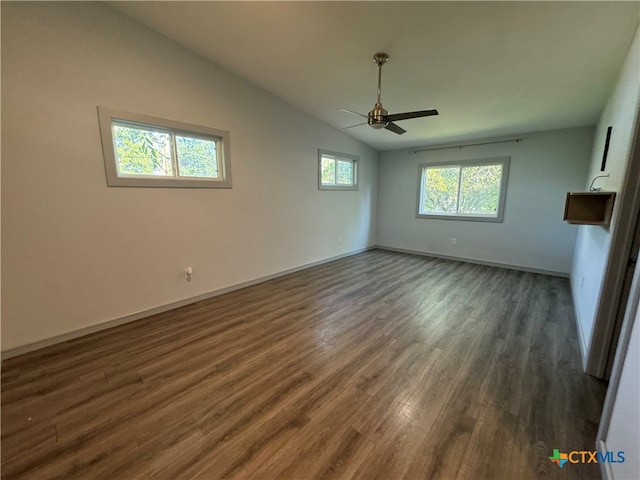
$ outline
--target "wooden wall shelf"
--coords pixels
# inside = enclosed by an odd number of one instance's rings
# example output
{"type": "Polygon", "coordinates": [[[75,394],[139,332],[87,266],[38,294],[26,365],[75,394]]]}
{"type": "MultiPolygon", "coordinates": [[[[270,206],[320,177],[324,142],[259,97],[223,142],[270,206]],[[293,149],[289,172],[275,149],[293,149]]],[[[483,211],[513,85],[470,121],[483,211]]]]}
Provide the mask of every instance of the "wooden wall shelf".
{"type": "Polygon", "coordinates": [[[616,193],[612,192],[593,191],[591,192],[567,192],[564,215],[564,220],[571,224],[595,225],[610,226],[611,219],[616,193]]]}

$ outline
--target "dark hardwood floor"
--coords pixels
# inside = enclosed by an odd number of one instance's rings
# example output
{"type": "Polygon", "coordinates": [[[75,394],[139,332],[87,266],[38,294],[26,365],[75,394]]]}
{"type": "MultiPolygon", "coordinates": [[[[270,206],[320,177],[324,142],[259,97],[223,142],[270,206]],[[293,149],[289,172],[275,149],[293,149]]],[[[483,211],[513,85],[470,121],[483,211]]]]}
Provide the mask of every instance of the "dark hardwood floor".
{"type": "Polygon", "coordinates": [[[112,478],[190,478],[303,479],[308,478],[457,479],[599,478],[598,465],[566,464],[562,470],[548,460],[554,450],[592,450],[605,392],[604,384],[582,373],[568,280],[562,278],[377,250],[373,250],[5,361],[2,370],[2,478],[112,478]]]}

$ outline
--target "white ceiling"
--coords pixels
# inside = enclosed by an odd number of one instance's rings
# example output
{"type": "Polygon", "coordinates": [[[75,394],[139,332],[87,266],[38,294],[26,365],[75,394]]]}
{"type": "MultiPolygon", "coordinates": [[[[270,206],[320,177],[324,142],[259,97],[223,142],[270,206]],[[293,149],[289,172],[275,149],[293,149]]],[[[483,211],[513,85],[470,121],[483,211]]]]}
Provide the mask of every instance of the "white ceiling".
{"type": "Polygon", "coordinates": [[[640,19],[639,2],[162,2],[138,2],[112,2],[111,6],[180,44],[222,66],[338,129],[360,122],[360,118],[337,110],[341,107],[365,113],[372,109],[376,96],[377,68],[371,58],[378,50],[390,54],[390,60],[383,69],[382,104],[391,113],[437,108],[441,115],[398,122],[408,132],[403,135],[361,126],[344,131],[379,150],[409,147],[595,124],[615,81],[640,19]]]}

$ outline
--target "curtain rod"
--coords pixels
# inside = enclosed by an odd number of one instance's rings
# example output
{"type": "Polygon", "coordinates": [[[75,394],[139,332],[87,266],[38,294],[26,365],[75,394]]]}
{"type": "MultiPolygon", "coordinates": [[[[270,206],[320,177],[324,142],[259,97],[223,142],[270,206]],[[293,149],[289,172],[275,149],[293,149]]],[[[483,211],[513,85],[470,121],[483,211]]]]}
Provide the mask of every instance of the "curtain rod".
{"type": "Polygon", "coordinates": [[[439,149],[461,148],[465,147],[485,145],[492,144],[507,143],[514,142],[518,143],[524,139],[520,138],[517,138],[515,139],[505,140],[485,142],[469,144],[458,145],[427,148],[423,148],[411,150],[408,151],[408,153],[415,153],[424,151],[441,150],[439,149]]]}

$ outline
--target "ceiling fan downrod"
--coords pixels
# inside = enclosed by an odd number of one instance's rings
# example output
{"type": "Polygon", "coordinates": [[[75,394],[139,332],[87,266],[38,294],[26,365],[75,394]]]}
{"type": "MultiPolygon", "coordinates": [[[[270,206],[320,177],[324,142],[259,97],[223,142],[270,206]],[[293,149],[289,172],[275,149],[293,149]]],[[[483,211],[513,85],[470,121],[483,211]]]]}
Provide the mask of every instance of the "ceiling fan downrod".
{"type": "Polygon", "coordinates": [[[389,113],[382,107],[381,100],[381,80],[382,66],[389,60],[389,56],[385,53],[380,52],[375,54],[373,57],[374,62],[378,65],[378,70],[377,100],[375,106],[368,114],[367,123],[369,127],[376,129],[381,129],[386,127],[389,122],[385,118],[389,113]]]}

